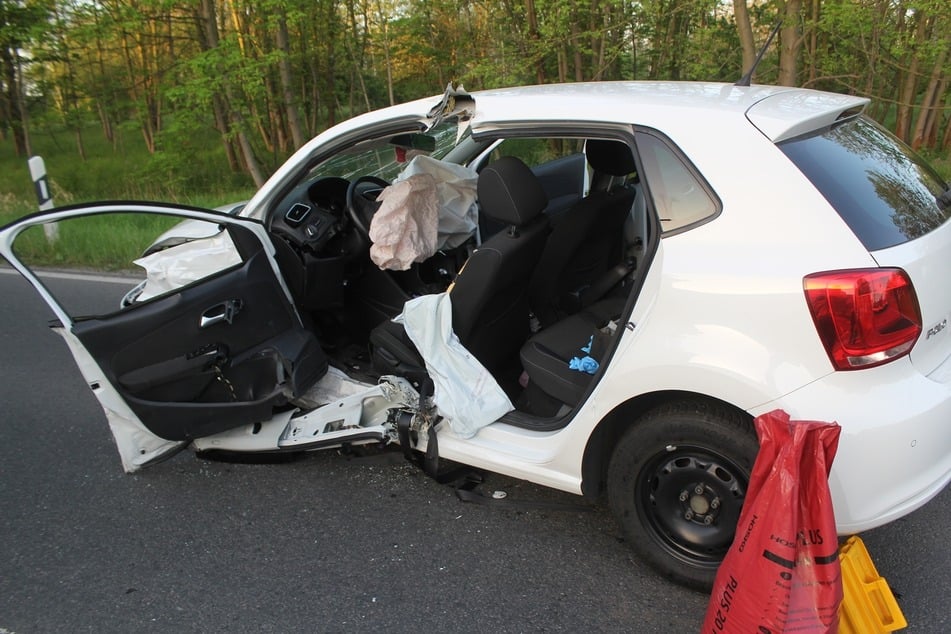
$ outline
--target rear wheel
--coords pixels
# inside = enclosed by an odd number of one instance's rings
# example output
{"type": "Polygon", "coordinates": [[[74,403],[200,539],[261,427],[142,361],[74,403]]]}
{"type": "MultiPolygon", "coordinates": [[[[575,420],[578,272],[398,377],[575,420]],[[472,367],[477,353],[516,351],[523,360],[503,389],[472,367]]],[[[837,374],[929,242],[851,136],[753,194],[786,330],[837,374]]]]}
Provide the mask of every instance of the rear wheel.
{"type": "Polygon", "coordinates": [[[688,586],[707,591],[712,587],[716,571],[732,542],[740,511],[745,499],[751,470],[759,446],[748,416],[724,406],[699,402],[679,402],[654,409],[642,416],[623,436],[615,449],[610,462],[607,485],[610,504],[621,524],[629,545],[649,564],[670,579],[688,586]]]}

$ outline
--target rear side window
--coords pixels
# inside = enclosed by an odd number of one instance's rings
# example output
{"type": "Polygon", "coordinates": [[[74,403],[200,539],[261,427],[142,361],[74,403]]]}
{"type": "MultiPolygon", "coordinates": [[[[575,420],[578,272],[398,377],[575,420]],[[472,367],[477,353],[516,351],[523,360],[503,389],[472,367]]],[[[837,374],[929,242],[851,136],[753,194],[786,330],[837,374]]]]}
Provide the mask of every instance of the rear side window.
{"type": "Polygon", "coordinates": [[[669,234],[690,228],[714,216],[719,210],[719,202],[698,175],[696,171],[682,155],[658,137],[641,131],[636,138],[637,145],[641,158],[646,179],[659,216],[663,234],[669,234]]]}
{"type": "Polygon", "coordinates": [[[868,250],[873,251],[897,245],[924,235],[941,225],[951,217],[951,208],[941,210],[935,200],[945,189],[945,185],[929,166],[890,133],[865,118],[856,118],[816,134],[787,141],[779,146],[832,205],[868,250]]]}

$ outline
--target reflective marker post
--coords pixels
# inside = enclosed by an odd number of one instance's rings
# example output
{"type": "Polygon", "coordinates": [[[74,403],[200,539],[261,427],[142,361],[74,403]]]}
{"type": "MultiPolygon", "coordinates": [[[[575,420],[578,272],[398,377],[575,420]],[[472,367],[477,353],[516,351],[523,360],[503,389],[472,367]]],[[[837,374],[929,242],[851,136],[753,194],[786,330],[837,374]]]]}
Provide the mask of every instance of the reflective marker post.
{"type": "MultiPolygon", "coordinates": [[[[40,211],[45,211],[53,208],[52,194],[49,187],[44,160],[39,156],[33,156],[28,161],[31,177],[34,183],[40,211]]],[[[58,226],[54,223],[48,223],[44,225],[44,232],[48,242],[55,242],[58,238],[58,226]]]]}

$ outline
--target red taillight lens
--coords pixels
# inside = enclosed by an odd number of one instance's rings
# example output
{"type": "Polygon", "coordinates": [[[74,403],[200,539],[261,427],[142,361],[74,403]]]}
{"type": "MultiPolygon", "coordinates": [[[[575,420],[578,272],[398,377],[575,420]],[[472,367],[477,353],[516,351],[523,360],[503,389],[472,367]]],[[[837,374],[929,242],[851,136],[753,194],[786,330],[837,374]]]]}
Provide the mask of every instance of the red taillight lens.
{"type": "Polygon", "coordinates": [[[907,354],[914,345],[922,329],[922,321],[918,301],[912,284],[906,273],[900,269],[862,269],[818,273],[804,277],[804,289],[807,301],[819,335],[834,366],[839,370],[859,369],[880,365],[907,354]]]}

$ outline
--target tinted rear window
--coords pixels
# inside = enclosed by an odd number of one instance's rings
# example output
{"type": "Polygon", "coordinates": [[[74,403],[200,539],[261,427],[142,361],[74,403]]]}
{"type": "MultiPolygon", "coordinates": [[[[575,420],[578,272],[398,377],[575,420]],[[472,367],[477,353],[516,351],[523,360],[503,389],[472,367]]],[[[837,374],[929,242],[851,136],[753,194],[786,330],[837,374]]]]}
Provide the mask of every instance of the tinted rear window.
{"type": "Polygon", "coordinates": [[[794,139],[780,144],[780,148],[799,168],[832,205],[869,251],[890,247],[920,237],[941,225],[951,217],[951,208],[940,210],[935,199],[946,187],[931,168],[891,134],[867,119],[855,118],[814,135],[794,139]]]}

